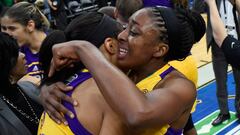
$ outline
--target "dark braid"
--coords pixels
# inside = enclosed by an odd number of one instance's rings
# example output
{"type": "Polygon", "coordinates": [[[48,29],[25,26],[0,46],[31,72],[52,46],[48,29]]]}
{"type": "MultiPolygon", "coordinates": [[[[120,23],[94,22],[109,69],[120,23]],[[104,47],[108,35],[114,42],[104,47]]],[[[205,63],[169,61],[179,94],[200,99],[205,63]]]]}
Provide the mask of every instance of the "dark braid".
{"type": "Polygon", "coordinates": [[[168,45],[169,46],[169,50],[166,55],[164,59],[164,61],[179,60],[184,60],[190,53],[190,51],[194,43],[198,42],[202,37],[205,33],[206,28],[205,23],[203,19],[200,14],[191,11],[184,8],[180,6],[174,8],[174,10],[168,11],[169,12],[171,12],[171,14],[168,13],[167,15],[165,12],[163,16],[162,12],[163,14],[163,7],[156,7],[148,9],[149,13],[149,15],[152,19],[155,27],[158,28],[159,32],[159,41],[164,43],[168,45]],[[171,15],[173,12],[176,16],[177,22],[170,22],[173,20],[168,20],[169,16],[168,15],[172,16],[171,15]],[[167,29],[169,29],[171,26],[171,30],[167,29]],[[175,29],[175,31],[172,30],[173,29],[175,29]]]}
{"type": "Polygon", "coordinates": [[[153,8],[152,7],[152,11],[154,26],[155,26],[159,29],[160,33],[159,36],[159,40],[166,44],[167,44],[169,43],[168,38],[167,30],[165,24],[165,23],[162,17],[160,12],[159,11],[157,7],[153,8]]]}

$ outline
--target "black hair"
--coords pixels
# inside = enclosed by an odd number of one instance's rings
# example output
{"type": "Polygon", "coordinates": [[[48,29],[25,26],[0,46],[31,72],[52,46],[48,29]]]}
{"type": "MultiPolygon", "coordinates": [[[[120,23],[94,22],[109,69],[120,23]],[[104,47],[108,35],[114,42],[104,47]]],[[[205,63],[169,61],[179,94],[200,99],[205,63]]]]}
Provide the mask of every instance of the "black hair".
{"type": "Polygon", "coordinates": [[[65,32],[66,37],[68,41],[75,40],[86,40],[90,42],[98,47],[103,43],[106,37],[111,37],[116,38],[118,35],[122,30],[122,28],[120,24],[118,23],[113,19],[108,16],[98,12],[88,12],[79,16],[70,22],[70,24],[66,27],[65,32]]]}
{"type": "Polygon", "coordinates": [[[39,30],[44,31],[48,30],[49,26],[49,23],[47,19],[39,9],[33,4],[26,2],[19,2],[8,9],[3,16],[4,17],[6,16],[12,19],[16,22],[22,24],[23,26],[27,26],[28,22],[31,20],[33,20],[35,24],[36,29],[39,30]]]}
{"type": "Polygon", "coordinates": [[[47,78],[48,74],[47,74],[49,71],[49,67],[51,63],[52,56],[53,56],[52,52],[52,48],[55,44],[62,43],[66,41],[66,38],[64,32],[59,30],[54,30],[56,31],[53,31],[48,35],[47,36],[43,41],[39,52],[39,60],[41,68],[44,72],[43,75],[43,79],[47,78]]]}
{"type": "Polygon", "coordinates": [[[11,71],[14,67],[16,65],[19,53],[19,47],[15,39],[12,38],[12,37],[5,33],[0,32],[0,73],[1,71],[0,80],[1,83],[0,88],[0,93],[4,92],[2,90],[9,88],[11,84],[10,81],[10,73],[11,71]]]}
{"type": "Polygon", "coordinates": [[[193,45],[201,39],[205,33],[206,29],[205,23],[201,15],[197,13],[181,7],[175,7],[175,9],[171,9],[162,7],[156,7],[152,8],[148,8],[147,10],[150,11],[149,15],[151,16],[154,22],[156,27],[158,28],[160,32],[159,37],[160,40],[169,46],[169,50],[164,59],[164,61],[179,60],[184,60],[190,53],[190,51],[193,45]],[[168,18],[172,17],[172,19],[176,18],[176,22],[168,18]]]}
{"type": "MultiPolygon", "coordinates": [[[[57,31],[53,32],[46,37],[41,46],[39,54],[39,60],[42,65],[42,68],[44,72],[44,76],[43,80],[46,79],[50,64],[52,56],[52,51],[51,51],[54,44],[61,43],[66,41],[77,40],[85,40],[92,43],[93,44],[97,47],[99,47],[103,44],[105,39],[109,37],[113,38],[117,38],[118,34],[122,31],[122,26],[113,19],[102,13],[96,12],[87,12],[89,13],[82,14],[75,18],[66,28],[64,32],[62,31],[57,31]]],[[[83,69],[85,66],[81,63],[75,63],[74,67],[70,69],[64,69],[54,75],[53,78],[50,78],[50,83],[56,81],[63,80],[70,75],[74,74],[78,70],[83,69]]],[[[46,82],[49,81],[47,78],[46,82]]]]}
{"type": "Polygon", "coordinates": [[[140,9],[143,8],[143,1],[141,0],[117,0],[116,3],[116,8],[121,16],[124,20],[126,22],[128,22],[128,20],[131,16],[134,13],[140,9]]]}

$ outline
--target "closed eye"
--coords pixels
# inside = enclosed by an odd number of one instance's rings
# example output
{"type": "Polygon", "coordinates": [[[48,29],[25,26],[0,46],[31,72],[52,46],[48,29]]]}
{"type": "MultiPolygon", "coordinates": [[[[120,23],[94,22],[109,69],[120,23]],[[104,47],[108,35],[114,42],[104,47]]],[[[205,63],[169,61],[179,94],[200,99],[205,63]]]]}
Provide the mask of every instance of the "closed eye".
{"type": "Polygon", "coordinates": [[[140,35],[139,34],[131,30],[130,29],[129,35],[134,36],[140,35]]]}

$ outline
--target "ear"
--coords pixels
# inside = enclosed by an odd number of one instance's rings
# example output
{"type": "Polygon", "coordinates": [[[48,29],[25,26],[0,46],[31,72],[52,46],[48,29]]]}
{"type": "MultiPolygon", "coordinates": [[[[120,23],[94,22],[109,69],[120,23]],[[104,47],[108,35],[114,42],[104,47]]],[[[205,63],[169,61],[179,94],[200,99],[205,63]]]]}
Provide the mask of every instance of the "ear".
{"type": "Polygon", "coordinates": [[[107,52],[112,55],[116,53],[117,49],[117,45],[116,47],[117,41],[115,39],[111,38],[106,38],[104,42],[104,47],[107,52]]]}
{"type": "Polygon", "coordinates": [[[27,26],[27,31],[31,33],[32,32],[34,31],[35,27],[35,22],[33,20],[29,20],[27,26]]]}
{"type": "Polygon", "coordinates": [[[163,43],[158,43],[160,44],[156,45],[155,49],[154,47],[154,52],[153,57],[159,58],[160,57],[164,57],[167,53],[169,49],[169,46],[167,44],[163,43]]]}

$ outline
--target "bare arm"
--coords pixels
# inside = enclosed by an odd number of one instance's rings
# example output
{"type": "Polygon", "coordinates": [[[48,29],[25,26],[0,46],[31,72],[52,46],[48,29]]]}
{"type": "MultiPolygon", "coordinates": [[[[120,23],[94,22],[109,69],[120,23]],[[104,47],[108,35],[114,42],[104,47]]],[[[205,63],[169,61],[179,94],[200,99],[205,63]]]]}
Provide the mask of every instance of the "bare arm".
{"type": "Polygon", "coordinates": [[[227,32],[226,31],[225,26],[222,21],[219,14],[215,1],[216,0],[206,0],[204,1],[208,4],[210,12],[210,20],[212,28],[213,34],[213,38],[214,36],[215,41],[220,48],[224,40],[227,36],[227,32]]]}
{"type": "Polygon", "coordinates": [[[191,108],[191,102],[193,103],[195,97],[194,90],[194,85],[188,81],[184,79],[171,79],[166,83],[164,88],[155,90],[146,95],[144,95],[126,75],[117,68],[107,61],[98,49],[87,42],[77,41],[73,42],[70,42],[59,45],[55,45],[53,48],[54,60],[53,58],[54,67],[56,68],[60,65],[66,65],[67,61],[63,58],[68,58],[75,61],[81,59],[81,62],[86,66],[93,76],[101,92],[109,105],[117,112],[121,115],[128,125],[135,127],[158,126],[165,124],[171,123],[177,118],[185,111],[187,107],[191,108]]]}

